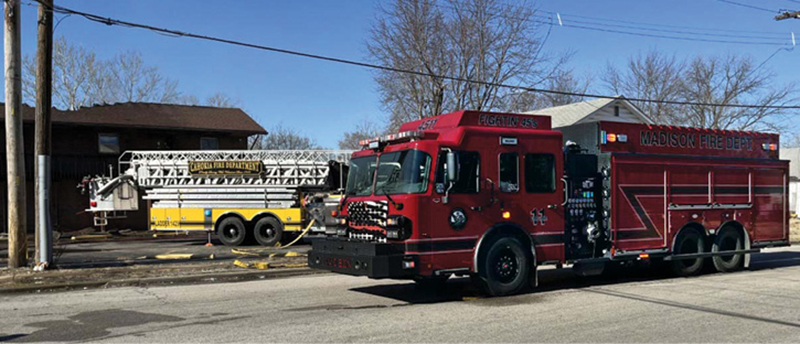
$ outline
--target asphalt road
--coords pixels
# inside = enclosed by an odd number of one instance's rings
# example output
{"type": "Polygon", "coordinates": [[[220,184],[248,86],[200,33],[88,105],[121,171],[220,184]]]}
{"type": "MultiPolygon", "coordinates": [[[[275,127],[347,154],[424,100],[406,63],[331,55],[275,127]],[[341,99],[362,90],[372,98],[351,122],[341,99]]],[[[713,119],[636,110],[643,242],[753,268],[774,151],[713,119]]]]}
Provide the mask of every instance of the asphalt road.
{"type": "MultiPolygon", "coordinates": [[[[150,236],[132,237],[116,236],[109,240],[82,242],[73,242],[67,237],[61,239],[54,247],[55,264],[59,268],[66,269],[100,267],[116,267],[149,264],[168,264],[177,262],[206,261],[213,255],[215,261],[239,259],[244,256],[232,253],[231,247],[224,246],[215,237],[213,240],[214,246],[206,248],[206,237],[200,233],[193,233],[189,236],[183,235],[154,238],[150,236]],[[170,260],[155,259],[155,256],[166,254],[192,254],[192,259],[170,260]]],[[[252,244],[235,248],[242,250],[268,255],[270,253],[292,251],[305,254],[311,247],[302,240],[288,248],[265,247],[252,244]]],[[[0,240],[0,267],[7,265],[8,250],[6,242],[0,240]]],[[[29,256],[33,257],[34,244],[31,240],[28,245],[30,251],[29,256]]]]}
{"type": "Polygon", "coordinates": [[[400,281],[376,281],[332,274],[253,282],[148,288],[126,288],[8,296],[0,297],[0,341],[205,342],[800,342],[800,249],[781,249],[755,255],[752,270],[729,274],[714,273],[692,278],[670,278],[651,269],[624,269],[605,277],[579,279],[565,269],[543,271],[540,289],[526,294],[502,298],[484,298],[464,279],[451,279],[445,289],[437,292],[419,290],[411,283],[400,281]]]}

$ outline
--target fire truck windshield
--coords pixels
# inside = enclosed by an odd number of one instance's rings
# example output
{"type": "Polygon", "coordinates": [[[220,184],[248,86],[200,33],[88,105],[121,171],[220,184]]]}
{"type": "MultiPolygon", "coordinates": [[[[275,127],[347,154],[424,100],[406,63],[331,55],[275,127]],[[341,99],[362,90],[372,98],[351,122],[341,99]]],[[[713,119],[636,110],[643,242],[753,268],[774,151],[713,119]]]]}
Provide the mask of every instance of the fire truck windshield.
{"type": "Polygon", "coordinates": [[[421,193],[427,191],[428,185],[428,174],[430,170],[431,160],[430,155],[422,151],[416,150],[407,150],[382,154],[380,157],[377,171],[375,195],[421,193]]]}
{"type": "Polygon", "coordinates": [[[428,185],[428,176],[431,166],[431,158],[429,154],[418,150],[407,150],[382,154],[379,159],[374,156],[359,157],[351,160],[346,192],[347,196],[364,196],[371,195],[374,189],[374,195],[420,193],[427,191],[428,185]],[[375,177],[376,184],[373,186],[373,177],[375,177]],[[375,175],[377,165],[377,177],[375,175]]]}
{"type": "Polygon", "coordinates": [[[373,184],[373,179],[375,168],[377,164],[377,157],[373,155],[374,156],[368,156],[356,158],[351,160],[348,174],[348,178],[346,188],[346,195],[351,196],[366,196],[372,194],[373,184]]]}

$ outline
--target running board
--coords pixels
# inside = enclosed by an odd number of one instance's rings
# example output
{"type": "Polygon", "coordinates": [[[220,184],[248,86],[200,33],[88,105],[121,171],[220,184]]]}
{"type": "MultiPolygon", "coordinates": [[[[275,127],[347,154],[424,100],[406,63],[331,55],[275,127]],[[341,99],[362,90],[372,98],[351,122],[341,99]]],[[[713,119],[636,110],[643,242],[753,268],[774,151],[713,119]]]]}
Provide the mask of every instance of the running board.
{"type": "Polygon", "coordinates": [[[434,271],[434,275],[437,276],[442,276],[447,274],[458,275],[465,275],[470,273],[470,272],[469,268],[456,268],[454,269],[448,269],[438,270],[434,271]]]}
{"type": "Polygon", "coordinates": [[[738,254],[743,254],[758,253],[762,249],[758,249],[738,250],[729,251],[709,252],[689,254],[681,254],[665,256],[663,260],[667,261],[682,260],[689,259],[704,258],[716,256],[724,256],[738,254]]]}

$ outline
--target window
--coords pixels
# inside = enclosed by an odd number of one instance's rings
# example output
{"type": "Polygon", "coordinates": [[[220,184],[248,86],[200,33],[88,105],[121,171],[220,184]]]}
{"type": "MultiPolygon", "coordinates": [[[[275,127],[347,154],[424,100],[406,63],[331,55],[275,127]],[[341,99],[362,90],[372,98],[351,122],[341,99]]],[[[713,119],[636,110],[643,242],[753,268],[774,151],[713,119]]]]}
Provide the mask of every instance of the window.
{"type": "Polygon", "coordinates": [[[211,137],[202,137],[201,140],[201,150],[218,150],[219,148],[219,143],[217,138],[211,137]]]}
{"type": "MultiPolygon", "coordinates": [[[[475,193],[479,192],[480,164],[480,156],[478,152],[459,151],[455,151],[457,171],[456,180],[450,189],[450,193],[456,194],[461,193],[475,193]]],[[[441,194],[445,193],[448,186],[446,178],[447,173],[446,168],[446,160],[447,152],[443,152],[439,154],[436,180],[436,191],[441,194]]]]}
{"type": "Polygon", "coordinates": [[[615,117],[619,117],[620,115],[620,108],[619,106],[615,106],[614,109],[614,115],[615,117]]]}
{"type": "Polygon", "coordinates": [[[358,157],[350,160],[348,176],[345,195],[362,196],[370,195],[372,192],[374,178],[374,174],[377,164],[377,156],[358,157]]]}
{"type": "Polygon", "coordinates": [[[98,134],[98,150],[100,154],[119,154],[120,150],[119,139],[118,134],[98,134]]]}
{"type": "Polygon", "coordinates": [[[515,192],[519,191],[519,160],[517,152],[508,152],[499,154],[499,187],[501,192],[515,192]]]}
{"type": "Polygon", "coordinates": [[[422,193],[427,191],[431,166],[431,157],[427,153],[417,150],[406,150],[397,152],[385,153],[380,155],[375,178],[375,195],[394,194],[401,194],[422,193]]]}
{"type": "Polygon", "coordinates": [[[525,157],[525,174],[526,192],[531,193],[550,193],[555,192],[556,186],[556,173],[555,169],[554,156],[550,154],[527,154],[525,157]]]}

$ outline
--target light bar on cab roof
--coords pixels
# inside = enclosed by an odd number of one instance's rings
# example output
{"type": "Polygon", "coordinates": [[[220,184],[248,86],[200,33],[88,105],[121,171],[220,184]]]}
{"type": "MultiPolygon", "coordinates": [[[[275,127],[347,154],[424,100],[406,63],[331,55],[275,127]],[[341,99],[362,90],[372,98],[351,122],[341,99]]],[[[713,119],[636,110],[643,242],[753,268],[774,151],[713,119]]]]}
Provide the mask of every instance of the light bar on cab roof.
{"type": "Polygon", "coordinates": [[[420,138],[424,135],[422,131],[406,131],[398,133],[392,134],[365,140],[360,140],[359,143],[362,147],[378,148],[376,147],[372,147],[374,143],[382,143],[396,141],[406,139],[415,139],[420,138]]]}

